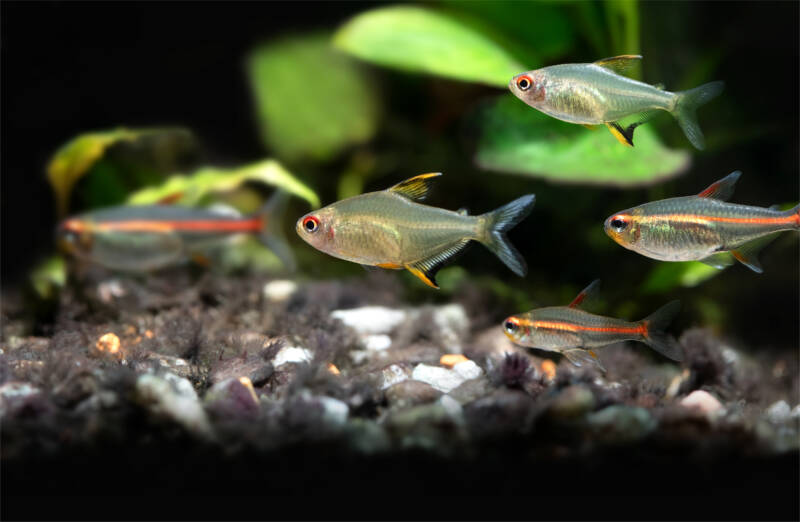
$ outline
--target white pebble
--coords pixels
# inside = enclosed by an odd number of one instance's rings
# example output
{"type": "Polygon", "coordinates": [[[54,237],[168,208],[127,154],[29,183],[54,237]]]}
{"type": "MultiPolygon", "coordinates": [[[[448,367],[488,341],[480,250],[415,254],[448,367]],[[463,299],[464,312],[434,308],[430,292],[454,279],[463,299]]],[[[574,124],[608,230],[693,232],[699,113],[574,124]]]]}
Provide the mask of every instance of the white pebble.
{"type": "Polygon", "coordinates": [[[272,302],[280,302],[289,298],[297,289],[297,285],[294,281],[288,280],[276,280],[268,282],[263,288],[263,294],[266,299],[272,302]]]}
{"type": "Polygon", "coordinates": [[[206,414],[191,383],[187,380],[170,373],[166,373],[161,376],[150,374],[143,374],[136,381],[136,393],[140,401],[146,405],[154,413],[165,416],[193,431],[202,435],[211,436],[211,430],[206,414]]]}
{"type": "Polygon", "coordinates": [[[766,416],[769,421],[774,424],[781,424],[786,422],[790,418],[791,412],[791,407],[785,400],[781,400],[772,404],[766,411],[766,416]]]}
{"type": "Polygon", "coordinates": [[[331,397],[321,396],[317,398],[324,408],[323,419],[327,425],[340,428],[346,424],[349,412],[347,404],[340,400],[331,397]]]}
{"type": "Polygon", "coordinates": [[[360,308],[333,311],[330,317],[340,320],[347,326],[362,334],[387,334],[399,325],[406,319],[407,315],[405,311],[385,307],[375,306],[369,306],[360,308]]]}
{"type": "Polygon", "coordinates": [[[313,354],[305,348],[293,346],[286,346],[277,353],[273,361],[273,366],[276,368],[288,363],[301,363],[311,361],[313,357],[313,354]]]}
{"type": "Polygon", "coordinates": [[[457,418],[461,416],[462,410],[462,406],[457,400],[452,397],[448,395],[442,395],[438,401],[451,418],[457,418]]]}
{"type": "Polygon", "coordinates": [[[474,362],[470,360],[456,364],[452,369],[461,376],[464,380],[468,380],[479,377],[483,372],[480,366],[479,366],[474,362]]]}
{"type": "Polygon", "coordinates": [[[371,335],[364,337],[362,341],[365,348],[370,351],[382,351],[387,349],[391,346],[392,342],[391,338],[387,335],[383,334],[379,334],[377,335],[371,335]]]}
{"type": "Polygon", "coordinates": [[[383,370],[382,373],[383,382],[380,388],[383,390],[395,384],[409,379],[408,372],[399,365],[393,364],[383,370]]]}
{"type": "Polygon", "coordinates": [[[467,379],[456,371],[436,366],[432,366],[423,364],[419,364],[414,369],[412,375],[412,379],[421,381],[429,384],[439,391],[446,393],[454,389],[467,379]]]}
{"type": "Polygon", "coordinates": [[[680,404],[687,408],[693,409],[711,417],[723,414],[725,410],[719,400],[709,393],[702,390],[696,390],[681,400],[680,404]]]}

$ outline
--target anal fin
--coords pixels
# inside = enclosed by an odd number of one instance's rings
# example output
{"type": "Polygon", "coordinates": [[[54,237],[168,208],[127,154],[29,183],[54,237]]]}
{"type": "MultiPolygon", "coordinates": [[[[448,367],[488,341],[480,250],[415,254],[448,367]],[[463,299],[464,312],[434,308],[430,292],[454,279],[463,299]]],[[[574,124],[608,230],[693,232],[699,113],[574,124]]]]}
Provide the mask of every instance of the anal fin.
{"type": "Polygon", "coordinates": [[[633,136],[631,127],[627,127],[630,131],[630,134],[624,129],[616,122],[607,122],[606,125],[613,136],[622,144],[626,146],[633,147],[633,143],[632,136],[633,136]]]}
{"type": "Polygon", "coordinates": [[[734,258],[752,270],[758,273],[763,273],[763,269],[758,259],[758,252],[775,239],[776,239],[780,232],[767,235],[747,243],[731,251],[734,258]]]}
{"type": "Polygon", "coordinates": [[[466,247],[470,240],[468,239],[462,239],[437,253],[427,258],[411,263],[405,265],[406,270],[407,269],[426,284],[434,288],[439,288],[436,282],[435,277],[436,273],[446,264],[454,259],[466,247]]]}
{"type": "Polygon", "coordinates": [[[711,255],[698,261],[708,265],[721,270],[726,268],[732,265],[734,261],[730,253],[726,252],[720,252],[711,255]]]}

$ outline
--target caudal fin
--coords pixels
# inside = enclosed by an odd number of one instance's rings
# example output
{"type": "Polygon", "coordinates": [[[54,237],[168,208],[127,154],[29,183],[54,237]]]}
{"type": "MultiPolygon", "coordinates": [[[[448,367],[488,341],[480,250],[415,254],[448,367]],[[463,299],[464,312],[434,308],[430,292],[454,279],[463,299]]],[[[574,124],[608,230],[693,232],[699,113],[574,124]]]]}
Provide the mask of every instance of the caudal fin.
{"type": "Polygon", "coordinates": [[[720,81],[715,81],[700,86],[696,88],[675,93],[676,101],[672,113],[680,125],[689,141],[699,150],[703,150],[705,146],[704,141],[704,136],[700,128],[696,118],[696,109],[720,94],[724,86],[724,82],[720,81]]]}
{"type": "Polygon", "coordinates": [[[675,339],[665,332],[666,329],[677,315],[681,307],[680,301],[675,300],[668,303],[647,317],[642,321],[646,329],[643,340],[652,348],[663,355],[673,360],[682,361],[683,359],[682,349],[675,339]]]}
{"type": "Polygon", "coordinates": [[[288,270],[294,271],[296,267],[295,259],[291,249],[287,242],[281,226],[282,221],[282,217],[285,212],[289,197],[288,193],[278,189],[266,202],[259,211],[258,215],[262,221],[262,227],[259,236],[259,240],[273,252],[283,263],[288,270]]]}
{"type": "Polygon", "coordinates": [[[527,267],[524,259],[508,240],[505,233],[524,219],[531,211],[534,205],[535,197],[532,193],[521,197],[493,211],[480,216],[484,224],[483,235],[478,239],[517,275],[524,276],[527,272],[527,267]]]}

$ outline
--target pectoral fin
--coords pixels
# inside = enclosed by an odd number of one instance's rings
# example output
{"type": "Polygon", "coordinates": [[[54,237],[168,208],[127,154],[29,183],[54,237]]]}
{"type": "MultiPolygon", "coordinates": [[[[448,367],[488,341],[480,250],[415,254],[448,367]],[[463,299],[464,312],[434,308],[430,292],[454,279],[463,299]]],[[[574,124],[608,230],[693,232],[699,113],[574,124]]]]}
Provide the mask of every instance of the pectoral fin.
{"type": "Polygon", "coordinates": [[[374,265],[381,268],[388,269],[399,270],[404,268],[401,264],[393,263],[380,263],[376,265],[374,265]]]}
{"type": "Polygon", "coordinates": [[[446,264],[454,259],[458,254],[462,252],[469,242],[469,239],[463,239],[434,255],[416,262],[405,265],[405,268],[428,285],[434,288],[439,288],[435,280],[436,273],[446,264]]]}
{"type": "Polygon", "coordinates": [[[561,353],[573,364],[578,367],[596,365],[600,370],[604,372],[606,371],[593,351],[578,348],[566,350],[561,353]]]}

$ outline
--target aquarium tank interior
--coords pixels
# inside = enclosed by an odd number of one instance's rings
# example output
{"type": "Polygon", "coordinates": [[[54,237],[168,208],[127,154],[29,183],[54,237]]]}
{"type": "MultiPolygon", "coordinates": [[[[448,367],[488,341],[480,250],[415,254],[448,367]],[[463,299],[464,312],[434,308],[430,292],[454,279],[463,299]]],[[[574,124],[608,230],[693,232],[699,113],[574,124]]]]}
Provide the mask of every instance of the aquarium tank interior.
{"type": "Polygon", "coordinates": [[[438,1],[423,2],[3,2],[0,7],[2,242],[0,305],[0,484],[3,519],[183,518],[788,519],[800,517],[800,111],[798,2],[512,1],[438,1]],[[459,501],[425,501],[426,496],[462,496],[459,501]],[[324,496],[334,501],[298,502],[292,498],[324,496]]]}

